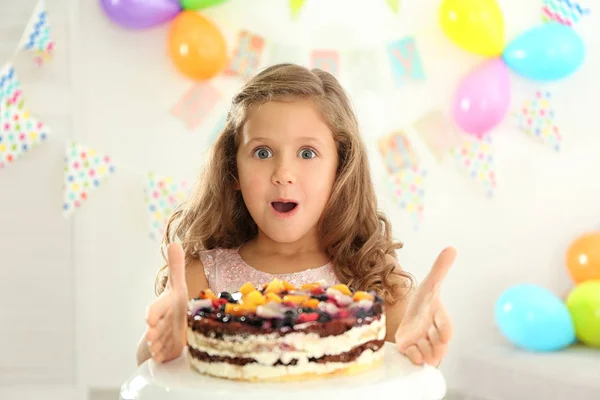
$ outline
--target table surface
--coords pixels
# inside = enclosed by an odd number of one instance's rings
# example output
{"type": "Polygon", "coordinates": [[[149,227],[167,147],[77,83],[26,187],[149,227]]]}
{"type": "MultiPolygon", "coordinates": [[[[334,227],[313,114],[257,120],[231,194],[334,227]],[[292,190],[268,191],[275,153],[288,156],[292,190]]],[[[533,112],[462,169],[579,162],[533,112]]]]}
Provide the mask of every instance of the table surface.
{"type": "Polygon", "coordinates": [[[177,359],[165,364],[158,364],[150,360],[146,362],[121,386],[120,400],[171,400],[199,400],[204,399],[219,400],[223,399],[234,400],[238,399],[251,400],[258,399],[263,400],[286,391],[286,400],[304,400],[315,394],[322,396],[333,396],[347,400],[362,399],[387,395],[405,400],[442,400],[446,393],[446,383],[440,371],[432,366],[415,366],[405,357],[398,352],[393,344],[387,342],[384,347],[384,363],[377,368],[357,375],[287,383],[256,383],[231,381],[202,375],[191,369],[187,352],[177,359]]]}

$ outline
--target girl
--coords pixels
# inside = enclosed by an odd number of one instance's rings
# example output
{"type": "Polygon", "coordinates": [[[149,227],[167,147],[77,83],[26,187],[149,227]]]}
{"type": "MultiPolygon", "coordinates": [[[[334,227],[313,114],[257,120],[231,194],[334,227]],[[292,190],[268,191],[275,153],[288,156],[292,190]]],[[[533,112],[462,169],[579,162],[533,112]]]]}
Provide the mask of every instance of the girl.
{"type": "Polygon", "coordinates": [[[249,81],[233,99],[224,129],[216,141],[204,174],[188,203],[175,212],[168,223],[164,241],[168,251],[165,265],[157,275],[156,290],[158,297],[149,307],[147,313],[147,330],[138,347],[137,358],[138,364],[151,357],[159,363],[178,358],[186,344],[186,302],[208,287],[215,292],[236,290],[247,281],[260,286],[276,277],[297,284],[325,279],[328,284],[343,283],[360,290],[376,290],[386,300],[388,341],[392,342],[415,363],[437,365],[446,352],[452,329],[450,319],[438,296],[440,285],[455,257],[452,247],[442,251],[428,276],[418,288],[414,288],[412,277],[397,264],[395,252],[402,244],[393,242],[389,222],[378,210],[365,147],[359,135],[357,120],[347,96],[338,82],[331,74],[317,69],[311,70],[291,64],[280,64],[267,68],[249,81]]]}

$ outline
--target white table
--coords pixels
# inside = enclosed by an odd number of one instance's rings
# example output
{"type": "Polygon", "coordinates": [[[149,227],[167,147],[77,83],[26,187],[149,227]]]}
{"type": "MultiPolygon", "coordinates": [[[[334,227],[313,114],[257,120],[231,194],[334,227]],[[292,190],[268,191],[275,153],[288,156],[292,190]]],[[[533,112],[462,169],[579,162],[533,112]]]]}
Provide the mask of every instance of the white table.
{"type": "Polygon", "coordinates": [[[326,398],[350,400],[355,399],[378,399],[384,396],[405,400],[442,400],[446,393],[446,383],[440,371],[432,366],[416,366],[398,352],[393,344],[385,343],[384,363],[376,369],[357,375],[288,383],[255,383],[230,381],[201,375],[190,369],[188,355],[185,351],[180,358],[164,364],[157,364],[150,360],[140,366],[133,376],[121,386],[120,400],[200,400],[204,399],[217,400],[263,400],[285,393],[285,400],[304,400],[314,398],[326,398]]]}
{"type": "Polygon", "coordinates": [[[600,400],[600,349],[594,349],[576,345],[560,351],[547,353],[533,353],[519,349],[502,339],[496,341],[474,346],[472,350],[460,359],[460,385],[462,394],[469,400],[510,400],[533,399],[556,400],[600,400]]]}

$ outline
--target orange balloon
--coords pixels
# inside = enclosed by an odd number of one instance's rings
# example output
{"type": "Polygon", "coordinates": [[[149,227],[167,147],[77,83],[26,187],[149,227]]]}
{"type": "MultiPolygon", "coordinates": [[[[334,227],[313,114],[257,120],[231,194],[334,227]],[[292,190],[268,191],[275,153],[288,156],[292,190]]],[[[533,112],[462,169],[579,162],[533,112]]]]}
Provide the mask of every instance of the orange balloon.
{"type": "Polygon", "coordinates": [[[225,67],[227,59],[227,43],[219,28],[209,20],[195,11],[186,10],[181,12],[173,19],[168,36],[168,52],[171,59],[179,71],[195,80],[207,80],[215,76],[225,67]]]}
{"type": "Polygon", "coordinates": [[[588,280],[600,279],[600,232],[593,232],[581,236],[574,241],[568,249],[566,255],[566,263],[568,271],[574,283],[578,284],[588,280]]]}

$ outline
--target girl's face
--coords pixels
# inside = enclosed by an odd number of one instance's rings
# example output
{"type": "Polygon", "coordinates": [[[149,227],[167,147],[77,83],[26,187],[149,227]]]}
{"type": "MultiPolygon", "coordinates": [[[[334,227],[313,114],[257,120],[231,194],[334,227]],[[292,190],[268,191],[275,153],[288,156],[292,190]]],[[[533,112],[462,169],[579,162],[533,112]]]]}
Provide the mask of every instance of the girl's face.
{"type": "Polygon", "coordinates": [[[294,243],[310,234],[314,234],[319,220],[329,199],[335,178],[338,164],[337,148],[332,133],[312,100],[299,100],[287,102],[269,102],[252,109],[242,129],[237,159],[239,186],[246,205],[259,230],[275,242],[284,243],[294,243]]]}

